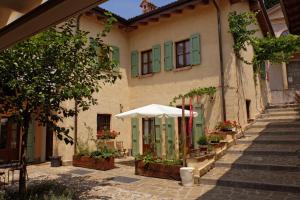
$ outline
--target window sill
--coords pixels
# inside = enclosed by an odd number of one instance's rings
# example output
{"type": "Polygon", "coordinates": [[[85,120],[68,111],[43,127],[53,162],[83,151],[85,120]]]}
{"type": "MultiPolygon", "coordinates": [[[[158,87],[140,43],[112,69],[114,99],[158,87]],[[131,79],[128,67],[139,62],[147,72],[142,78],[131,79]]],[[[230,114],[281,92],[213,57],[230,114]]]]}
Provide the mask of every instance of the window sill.
{"type": "Polygon", "coordinates": [[[188,66],[184,67],[178,68],[173,69],[173,72],[176,72],[188,70],[192,69],[192,66],[188,66]]]}
{"type": "Polygon", "coordinates": [[[139,79],[151,77],[155,74],[154,73],[150,73],[150,74],[141,75],[140,74],[139,79]]]}

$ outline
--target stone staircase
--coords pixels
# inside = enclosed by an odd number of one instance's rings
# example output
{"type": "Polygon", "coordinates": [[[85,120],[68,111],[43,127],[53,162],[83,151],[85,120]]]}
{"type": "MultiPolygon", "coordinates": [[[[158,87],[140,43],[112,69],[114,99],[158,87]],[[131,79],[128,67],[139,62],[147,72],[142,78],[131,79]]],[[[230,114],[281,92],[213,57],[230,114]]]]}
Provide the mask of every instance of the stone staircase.
{"type": "Polygon", "coordinates": [[[237,140],[237,144],[228,149],[227,153],[215,163],[215,167],[206,174],[200,178],[200,185],[212,185],[218,187],[232,188],[253,189],[262,191],[292,193],[300,200],[300,106],[293,104],[289,105],[271,105],[261,116],[245,133],[245,137],[237,140]]]}

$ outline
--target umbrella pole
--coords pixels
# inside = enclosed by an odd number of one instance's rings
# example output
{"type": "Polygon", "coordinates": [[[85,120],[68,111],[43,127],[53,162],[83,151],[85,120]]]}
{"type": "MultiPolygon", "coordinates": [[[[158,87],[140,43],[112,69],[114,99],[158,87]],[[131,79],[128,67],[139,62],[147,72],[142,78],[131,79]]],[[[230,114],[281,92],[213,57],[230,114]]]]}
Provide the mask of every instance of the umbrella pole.
{"type": "Polygon", "coordinates": [[[186,167],[186,130],[185,126],[186,128],[185,121],[185,97],[183,97],[182,100],[182,118],[181,123],[182,121],[181,126],[182,130],[183,142],[183,166],[186,167]]]}

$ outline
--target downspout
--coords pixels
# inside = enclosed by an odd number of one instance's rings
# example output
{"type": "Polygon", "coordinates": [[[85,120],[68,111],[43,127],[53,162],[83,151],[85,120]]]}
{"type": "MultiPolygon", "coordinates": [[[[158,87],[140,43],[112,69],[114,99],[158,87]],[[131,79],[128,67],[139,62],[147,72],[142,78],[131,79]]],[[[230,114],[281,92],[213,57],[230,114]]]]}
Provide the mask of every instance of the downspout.
{"type": "Polygon", "coordinates": [[[216,2],[215,0],[212,0],[213,4],[216,9],[217,13],[218,29],[218,33],[219,51],[220,68],[221,78],[221,95],[222,101],[223,119],[225,122],[227,118],[226,115],[226,109],[225,92],[225,88],[224,71],[224,64],[223,53],[222,36],[221,19],[221,13],[220,8],[216,2]]]}
{"type": "MultiPolygon", "coordinates": [[[[78,106],[77,99],[75,99],[75,103],[74,108],[75,112],[74,121],[74,156],[77,152],[77,146],[78,130],[78,113],[77,115],[78,110],[78,106]]],[[[79,14],[76,20],[76,31],[78,31],[80,27],[80,19],[83,15],[84,14],[80,14],[80,16],[79,14]]]]}

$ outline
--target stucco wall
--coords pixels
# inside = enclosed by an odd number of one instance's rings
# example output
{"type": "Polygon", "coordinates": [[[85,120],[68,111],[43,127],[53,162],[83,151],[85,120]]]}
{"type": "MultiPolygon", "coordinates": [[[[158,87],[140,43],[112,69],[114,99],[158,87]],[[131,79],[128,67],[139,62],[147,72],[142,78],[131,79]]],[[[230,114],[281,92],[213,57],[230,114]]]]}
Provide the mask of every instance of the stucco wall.
{"type": "MultiPolygon", "coordinates": [[[[112,129],[121,133],[116,140],[119,141],[123,141],[126,148],[131,147],[131,141],[129,120],[124,120],[116,119],[114,115],[129,109],[128,99],[129,95],[128,80],[125,68],[129,68],[130,62],[129,58],[127,34],[119,29],[117,24],[111,31],[108,36],[103,38],[105,43],[109,45],[120,47],[120,71],[122,75],[122,80],[118,79],[114,85],[104,85],[101,91],[93,96],[98,99],[98,105],[93,106],[87,111],[79,113],[78,118],[78,138],[81,140],[86,140],[88,133],[87,127],[91,128],[93,132],[93,136],[96,136],[97,126],[97,114],[111,114],[111,129],[112,129]]],[[[104,24],[94,16],[83,16],[80,20],[80,28],[90,32],[90,36],[94,37],[103,30],[104,24]]],[[[66,145],[62,142],[59,141],[58,149],[59,154],[63,156],[63,160],[71,160],[74,150],[74,146],[66,145]]],[[[70,118],[65,121],[64,125],[68,127],[74,127],[74,119],[70,118]]],[[[67,102],[66,106],[74,106],[74,102],[67,102]]],[[[72,129],[69,136],[75,136],[72,129]]]]}
{"type": "MultiPolygon", "coordinates": [[[[117,81],[115,85],[111,86],[104,86],[100,93],[94,96],[99,100],[99,105],[91,107],[88,111],[79,114],[78,127],[79,138],[87,138],[87,131],[84,122],[96,132],[96,117],[97,113],[112,114],[111,123],[111,128],[122,133],[117,139],[125,142],[125,148],[131,148],[131,133],[130,120],[118,120],[113,115],[142,106],[154,103],[168,105],[174,96],[185,93],[194,88],[214,86],[218,88],[215,98],[212,102],[208,101],[204,104],[205,124],[206,128],[211,130],[222,118],[220,83],[220,66],[216,10],[212,4],[203,6],[198,6],[193,10],[184,10],[182,14],[172,14],[170,18],[161,18],[158,22],[154,22],[144,26],[140,25],[137,29],[127,33],[115,27],[105,40],[108,44],[120,47],[120,55],[121,61],[120,68],[123,78],[117,81]],[[164,71],[164,42],[171,41],[175,42],[190,38],[191,34],[199,33],[201,38],[201,64],[192,67],[182,71],[164,71]],[[153,45],[161,44],[161,71],[150,76],[145,77],[131,78],[130,65],[130,53],[134,50],[142,51],[151,49],[153,45]]],[[[269,101],[267,94],[268,90],[267,82],[258,79],[255,84],[252,66],[249,66],[236,59],[232,49],[233,41],[232,37],[229,31],[227,17],[230,11],[236,10],[240,12],[249,10],[249,6],[247,2],[239,3],[232,5],[227,1],[223,0],[221,5],[222,23],[223,53],[225,66],[226,100],[227,115],[228,119],[239,121],[243,125],[247,124],[246,107],[245,99],[251,100],[251,109],[250,107],[251,118],[254,118],[264,107],[269,101]]],[[[88,17],[86,16],[81,19],[80,26],[82,29],[90,31],[93,36],[103,28],[103,24],[92,16],[88,17]]],[[[62,144],[59,147],[59,152],[63,157],[64,160],[70,160],[73,153],[73,147],[62,144]]],[[[249,46],[249,51],[242,53],[247,59],[251,60],[254,51],[249,46]]],[[[64,123],[74,127],[74,119],[69,119],[64,123]]],[[[174,58],[173,62],[175,66],[175,44],[173,51],[174,58]]],[[[140,137],[140,147],[142,144],[142,137],[140,137]]],[[[261,32],[257,32],[258,36],[262,36],[261,32]]],[[[74,106],[71,102],[68,106],[74,106]]],[[[178,101],[178,106],[182,103],[178,101]]],[[[178,137],[176,141],[178,144],[178,137]]]]}

